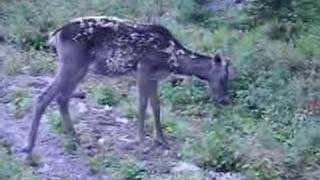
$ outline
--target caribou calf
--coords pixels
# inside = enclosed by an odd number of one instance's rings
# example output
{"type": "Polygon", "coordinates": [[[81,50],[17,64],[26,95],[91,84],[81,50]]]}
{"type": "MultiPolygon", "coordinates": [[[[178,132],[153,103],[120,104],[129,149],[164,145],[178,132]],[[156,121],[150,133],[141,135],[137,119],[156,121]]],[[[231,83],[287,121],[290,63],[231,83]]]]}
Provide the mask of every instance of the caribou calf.
{"type": "Polygon", "coordinates": [[[138,137],[141,142],[145,139],[144,128],[144,123],[147,104],[150,100],[155,122],[155,142],[166,145],[160,123],[160,107],[159,100],[157,95],[158,81],[166,77],[170,74],[193,75],[208,82],[210,91],[216,101],[223,103],[227,101],[228,64],[222,56],[217,54],[212,57],[193,52],[184,47],[167,29],[159,25],[149,24],[142,24],[120,19],[102,16],[97,17],[84,17],[75,19],[64,25],[51,33],[49,42],[55,47],[59,60],[59,64],[57,72],[53,81],[37,98],[34,107],[32,117],[32,122],[28,138],[27,145],[24,149],[30,156],[34,147],[40,119],[49,103],[55,98],[64,122],[64,126],[67,132],[75,135],[75,131],[72,124],[69,113],[68,106],[72,93],[81,79],[84,77],[91,64],[95,72],[108,76],[118,76],[127,74],[131,72],[136,72],[139,95],[138,130],[138,137]]]}

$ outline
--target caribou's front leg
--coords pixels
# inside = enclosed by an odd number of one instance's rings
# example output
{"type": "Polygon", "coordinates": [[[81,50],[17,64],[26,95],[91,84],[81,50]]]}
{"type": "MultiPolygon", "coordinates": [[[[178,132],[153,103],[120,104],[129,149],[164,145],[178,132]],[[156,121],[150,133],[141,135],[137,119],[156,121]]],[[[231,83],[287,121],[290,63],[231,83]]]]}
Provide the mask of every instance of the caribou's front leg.
{"type": "Polygon", "coordinates": [[[146,111],[148,100],[148,82],[146,74],[146,69],[142,68],[144,67],[140,67],[138,68],[137,81],[139,94],[139,98],[138,123],[138,139],[140,143],[144,142],[145,137],[144,124],[145,119],[146,111]]]}
{"type": "Polygon", "coordinates": [[[154,127],[154,139],[156,143],[168,148],[168,145],[166,141],[165,140],[162,130],[160,119],[160,103],[157,92],[158,86],[158,82],[155,80],[149,80],[149,94],[150,102],[152,109],[154,117],[155,122],[154,127]]]}

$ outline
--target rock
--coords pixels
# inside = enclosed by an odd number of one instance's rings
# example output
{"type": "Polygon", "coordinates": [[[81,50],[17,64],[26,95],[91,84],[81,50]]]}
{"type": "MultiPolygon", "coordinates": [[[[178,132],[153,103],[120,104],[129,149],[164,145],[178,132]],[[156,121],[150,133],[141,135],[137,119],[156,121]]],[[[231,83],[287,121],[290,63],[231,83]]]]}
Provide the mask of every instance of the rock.
{"type": "Polygon", "coordinates": [[[104,108],[104,110],[108,112],[112,111],[112,107],[108,105],[105,105],[104,108]]]}
{"type": "Polygon", "coordinates": [[[238,173],[224,172],[218,172],[210,171],[208,174],[209,179],[212,180],[245,180],[245,177],[238,173]]]}
{"type": "Polygon", "coordinates": [[[86,104],[81,102],[80,101],[77,105],[78,113],[84,113],[88,112],[88,109],[86,104]]]}
{"type": "Polygon", "coordinates": [[[183,174],[188,173],[192,173],[192,174],[196,173],[200,173],[201,171],[201,169],[197,166],[193,164],[185,162],[179,162],[178,164],[171,169],[171,173],[172,172],[176,174],[180,174],[181,173],[183,174]]]}
{"type": "Polygon", "coordinates": [[[101,146],[103,146],[105,142],[105,139],[103,138],[99,138],[98,140],[98,144],[101,146]]]}
{"type": "Polygon", "coordinates": [[[201,179],[206,180],[204,171],[199,167],[191,163],[185,162],[179,162],[169,171],[171,171],[170,176],[174,177],[177,179],[201,179]]]}
{"type": "Polygon", "coordinates": [[[16,108],[14,104],[10,103],[9,103],[6,105],[8,110],[12,112],[14,112],[16,108]]]}
{"type": "Polygon", "coordinates": [[[121,137],[120,136],[119,141],[122,141],[126,143],[133,143],[135,140],[126,136],[125,137],[121,137]]]}
{"type": "Polygon", "coordinates": [[[115,119],[117,120],[115,121],[122,123],[124,123],[125,124],[129,122],[130,121],[126,118],[119,117],[115,119]]]}

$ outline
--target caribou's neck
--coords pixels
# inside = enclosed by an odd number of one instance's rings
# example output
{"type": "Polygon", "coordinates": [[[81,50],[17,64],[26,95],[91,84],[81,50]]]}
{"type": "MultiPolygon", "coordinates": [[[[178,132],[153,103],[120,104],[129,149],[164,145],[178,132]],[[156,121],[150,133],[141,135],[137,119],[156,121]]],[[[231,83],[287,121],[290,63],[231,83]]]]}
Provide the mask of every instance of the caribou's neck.
{"type": "Polygon", "coordinates": [[[208,80],[210,71],[212,66],[212,61],[211,63],[210,57],[197,54],[186,54],[188,55],[183,55],[178,57],[177,59],[178,65],[177,72],[178,74],[187,75],[191,76],[192,75],[204,80],[208,80]]]}

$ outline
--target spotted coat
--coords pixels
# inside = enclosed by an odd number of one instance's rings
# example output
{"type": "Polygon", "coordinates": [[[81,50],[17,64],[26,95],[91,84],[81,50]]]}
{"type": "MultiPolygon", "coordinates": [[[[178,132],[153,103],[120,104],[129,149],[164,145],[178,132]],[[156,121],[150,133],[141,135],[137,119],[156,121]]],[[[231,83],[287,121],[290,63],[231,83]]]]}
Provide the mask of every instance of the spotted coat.
{"type": "MultiPolygon", "coordinates": [[[[167,29],[160,25],[148,24],[140,24],[132,21],[120,19],[112,17],[100,16],[94,17],[83,17],[74,19],[58,29],[51,34],[49,42],[54,45],[58,36],[63,42],[67,42],[83,46],[88,52],[88,58],[94,61],[96,72],[107,75],[111,75],[124,74],[136,69],[139,61],[152,61],[152,54],[162,58],[161,66],[173,72],[179,71],[178,57],[187,55],[191,58],[196,58],[201,55],[192,52],[182,46],[172,35],[167,29]]],[[[162,67],[154,67],[158,69],[162,67]]]]}

